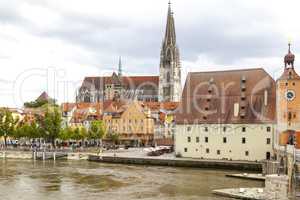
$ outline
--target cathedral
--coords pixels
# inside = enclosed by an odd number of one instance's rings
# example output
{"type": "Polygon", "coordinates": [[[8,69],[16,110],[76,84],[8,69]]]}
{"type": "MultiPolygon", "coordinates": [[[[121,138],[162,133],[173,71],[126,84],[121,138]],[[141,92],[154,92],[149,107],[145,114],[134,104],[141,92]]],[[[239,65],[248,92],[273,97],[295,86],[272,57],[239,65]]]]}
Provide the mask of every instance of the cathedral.
{"type": "Polygon", "coordinates": [[[85,77],[76,97],[76,102],[87,102],[92,103],[104,101],[121,99],[126,100],[135,100],[149,102],[179,102],[181,98],[181,70],[179,50],[176,41],[175,23],[173,13],[171,7],[171,3],[169,3],[165,36],[161,47],[159,76],[124,76],[122,73],[122,67],[121,58],[119,61],[118,73],[114,72],[111,76],[105,76],[85,77]]]}

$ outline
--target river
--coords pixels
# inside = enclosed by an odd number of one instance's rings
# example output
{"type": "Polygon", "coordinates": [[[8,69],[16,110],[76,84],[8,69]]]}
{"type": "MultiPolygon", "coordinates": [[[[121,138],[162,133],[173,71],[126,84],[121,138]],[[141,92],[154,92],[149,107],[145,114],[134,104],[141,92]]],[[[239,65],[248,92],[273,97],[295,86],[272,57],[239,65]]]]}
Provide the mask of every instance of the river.
{"type": "Polygon", "coordinates": [[[227,200],[227,198],[217,197],[211,194],[212,189],[217,189],[235,187],[259,187],[264,186],[262,182],[228,178],[224,177],[226,173],[233,173],[232,171],[208,170],[201,169],[142,166],[104,164],[85,161],[49,161],[15,160],[0,160],[0,200],[84,200],[88,199],[111,200],[197,200],[227,200]]]}

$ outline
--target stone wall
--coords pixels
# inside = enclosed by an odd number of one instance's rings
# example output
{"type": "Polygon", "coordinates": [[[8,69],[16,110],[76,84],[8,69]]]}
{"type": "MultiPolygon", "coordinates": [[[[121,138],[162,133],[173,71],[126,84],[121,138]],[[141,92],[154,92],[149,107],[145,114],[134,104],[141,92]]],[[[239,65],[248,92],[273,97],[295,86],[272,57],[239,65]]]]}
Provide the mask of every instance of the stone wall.
{"type": "Polygon", "coordinates": [[[257,171],[261,171],[261,163],[251,162],[226,161],[218,160],[212,160],[182,159],[178,158],[172,159],[165,159],[149,157],[150,158],[128,157],[118,157],[102,156],[104,157],[90,155],[88,160],[93,161],[107,163],[129,164],[140,165],[150,165],[161,166],[184,167],[189,167],[202,168],[217,169],[234,170],[257,171]]]}
{"type": "Polygon", "coordinates": [[[288,176],[284,175],[279,175],[281,176],[275,175],[267,175],[266,177],[265,186],[266,200],[277,200],[275,199],[282,200],[288,200],[288,183],[289,179],[288,176]]]}

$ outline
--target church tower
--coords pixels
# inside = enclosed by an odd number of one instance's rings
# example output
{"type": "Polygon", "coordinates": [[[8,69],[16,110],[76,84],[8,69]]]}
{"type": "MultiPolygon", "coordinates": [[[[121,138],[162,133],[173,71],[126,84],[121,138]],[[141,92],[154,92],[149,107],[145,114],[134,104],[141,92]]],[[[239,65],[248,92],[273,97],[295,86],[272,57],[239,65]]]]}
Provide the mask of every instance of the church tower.
{"type": "Polygon", "coordinates": [[[176,43],[176,38],[174,18],[173,13],[171,7],[171,3],[169,2],[166,31],[165,32],[165,37],[163,41],[162,46],[160,58],[160,65],[159,88],[159,101],[163,102],[170,101],[175,102],[179,102],[181,98],[181,94],[182,90],[181,85],[181,66],[180,59],[179,50],[176,43]]]}
{"type": "Polygon", "coordinates": [[[295,56],[291,51],[291,46],[289,43],[288,53],[284,59],[284,71],[280,78],[278,79],[276,84],[277,104],[277,130],[279,134],[279,140],[281,145],[290,144],[296,144],[300,149],[300,77],[295,70],[294,66],[295,56]],[[298,142],[295,140],[299,140],[298,142]]]}

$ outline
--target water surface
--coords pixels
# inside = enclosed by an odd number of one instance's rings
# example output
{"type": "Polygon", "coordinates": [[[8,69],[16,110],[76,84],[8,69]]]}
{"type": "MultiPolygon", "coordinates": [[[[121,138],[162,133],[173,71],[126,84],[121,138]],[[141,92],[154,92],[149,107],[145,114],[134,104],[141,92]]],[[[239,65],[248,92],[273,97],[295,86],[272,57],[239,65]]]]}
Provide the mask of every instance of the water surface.
{"type": "Polygon", "coordinates": [[[209,170],[185,168],[135,166],[104,164],[85,161],[45,161],[47,162],[39,161],[34,162],[30,160],[0,160],[0,200],[81,200],[90,199],[113,200],[190,200],[226,200],[229,198],[218,197],[211,194],[212,189],[217,189],[235,187],[262,187],[264,183],[257,181],[250,181],[238,179],[226,178],[225,174],[235,172],[231,171],[209,170]]]}

